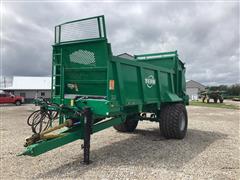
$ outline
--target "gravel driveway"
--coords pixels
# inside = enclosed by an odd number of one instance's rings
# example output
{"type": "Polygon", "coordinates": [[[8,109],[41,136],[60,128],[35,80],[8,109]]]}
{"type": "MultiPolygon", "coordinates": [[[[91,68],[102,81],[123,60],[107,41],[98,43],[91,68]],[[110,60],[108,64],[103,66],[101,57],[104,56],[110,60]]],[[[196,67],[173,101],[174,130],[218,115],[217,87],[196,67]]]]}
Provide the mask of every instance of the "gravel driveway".
{"type": "Polygon", "coordinates": [[[160,137],[159,132],[158,124],[144,121],[139,123],[136,131],[132,134],[120,133],[116,132],[113,127],[93,135],[91,143],[91,160],[93,161],[89,166],[81,165],[83,154],[81,148],[82,140],[74,142],[34,158],[26,156],[17,157],[16,155],[22,151],[25,138],[31,135],[31,130],[26,124],[26,118],[35,107],[28,105],[18,107],[10,105],[1,105],[0,109],[1,113],[0,119],[1,147],[1,168],[0,175],[1,179],[31,179],[35,178],[60,179],[133,179],[216,179],[238,179],[239,167],[239,125],[240,111],[227,109],[198,107],[192,106],[188,107],[189,124],[188,133],[184,140],[167,140],[160,137]]]}

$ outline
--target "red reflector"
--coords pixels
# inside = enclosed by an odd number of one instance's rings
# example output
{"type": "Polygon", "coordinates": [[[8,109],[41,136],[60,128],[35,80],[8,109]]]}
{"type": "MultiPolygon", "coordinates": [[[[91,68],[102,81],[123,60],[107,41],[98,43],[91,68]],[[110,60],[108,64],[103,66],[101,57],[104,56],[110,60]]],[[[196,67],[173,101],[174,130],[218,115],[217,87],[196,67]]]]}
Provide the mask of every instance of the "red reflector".
{"type": "Polygon", "coordinates": [[[109,80],[109,90],[114,90],[114,80],[109,80]]]}

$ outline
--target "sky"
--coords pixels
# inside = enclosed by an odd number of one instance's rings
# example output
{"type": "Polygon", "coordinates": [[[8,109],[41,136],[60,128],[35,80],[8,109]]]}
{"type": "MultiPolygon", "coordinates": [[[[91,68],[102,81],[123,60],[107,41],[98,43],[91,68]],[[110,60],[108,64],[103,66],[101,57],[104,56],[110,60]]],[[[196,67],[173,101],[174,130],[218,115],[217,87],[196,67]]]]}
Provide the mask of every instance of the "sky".
{"type": "Polygon", "coordinates": [[[206,85],[215,85],[240,83],[240,64],[239,57],[240,45],[239,18],[240,6],[238,2],[210,2],[196,1],[168,2],[164,1],[160,2],[117,2],[113,1],[109,2],[58,2],[46,2],[42,1],[36,2],[9,2],[3,1],[1,9],[1,65],[1,74],[4,76],[46,76],[51,74],[51,68],[52,48],[54,36],[54,26],[67,21],[100,15],[105,15],[108,41],[111,43],[112,49],[114,55],[120,54],[126,52],[130,54],[135,54],[152,53],[178,50],[179,58],[185,63],[186,69],[186,79],[197,81],[206,85]]]}

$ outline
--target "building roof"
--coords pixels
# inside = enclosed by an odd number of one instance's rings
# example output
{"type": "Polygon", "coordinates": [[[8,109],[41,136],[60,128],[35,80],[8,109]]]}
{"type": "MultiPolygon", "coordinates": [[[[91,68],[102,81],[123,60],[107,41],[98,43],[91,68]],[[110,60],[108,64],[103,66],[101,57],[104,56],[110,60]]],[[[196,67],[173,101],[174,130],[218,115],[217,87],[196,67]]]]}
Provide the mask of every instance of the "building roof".
{"type": "Polygon", "coordinates": [[[123,53],[116,56],[121,57],[127,59],[133,60],[134,58],[135,57],[127,53],[123,53]]]}
{"type": "Polygon", "coordinates": [[[23,76],[14,76],[13,79],[12,86],[10,87],[4,88],[2,89],[9,90],[50,90],[51,88],[51,77],[41,77],[23,76]]]}
{"type": "Polygon", "coordinates": [[[198,82],[193,80],[190,80],[186,82],[186,87],[189,88],[197,88],[201,90],[203,90],[207,87],[202,84],[198,82]]]}

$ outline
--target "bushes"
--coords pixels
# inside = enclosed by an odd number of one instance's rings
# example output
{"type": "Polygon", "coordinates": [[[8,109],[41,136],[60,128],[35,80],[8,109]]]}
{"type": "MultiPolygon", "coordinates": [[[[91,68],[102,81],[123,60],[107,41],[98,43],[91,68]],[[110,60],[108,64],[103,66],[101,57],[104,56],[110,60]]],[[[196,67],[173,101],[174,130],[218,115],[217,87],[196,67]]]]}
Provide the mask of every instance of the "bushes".
{"type": "Polygon", "coordinates": [[[213,86],[208,87],[209,90],[213,91],[217,91],[217,90],[226,92],[224,94],[224,98],[227,99],[231,99],[236,97],[240,98],[240,84],[235,84],[230,86],[225,85],[213,86]]]}

